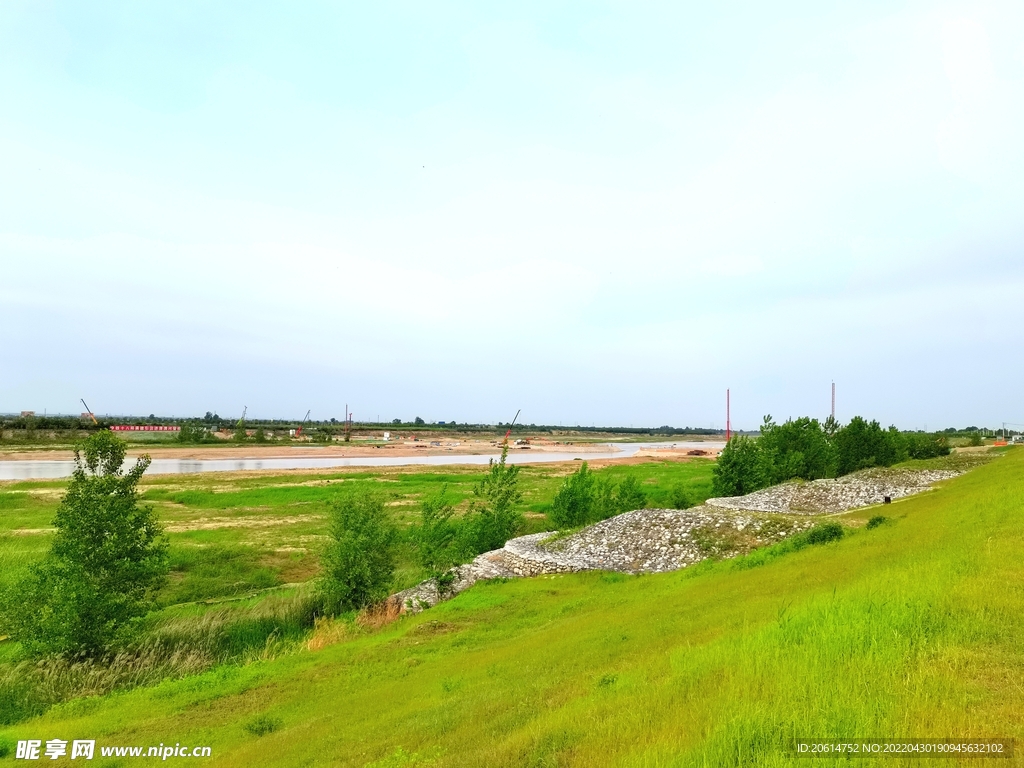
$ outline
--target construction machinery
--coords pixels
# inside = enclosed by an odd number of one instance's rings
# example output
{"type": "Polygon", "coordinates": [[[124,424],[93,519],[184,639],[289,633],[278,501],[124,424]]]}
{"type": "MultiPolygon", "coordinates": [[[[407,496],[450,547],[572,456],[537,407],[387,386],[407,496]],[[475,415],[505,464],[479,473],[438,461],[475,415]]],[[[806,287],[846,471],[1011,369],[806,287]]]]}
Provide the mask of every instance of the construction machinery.
{"type": "Polygon", "coordinates": [[[517,412],[514,418],[510,424],[503,441],[503,446],[507,445],[510,434],[515,423],[520,413],[521,409],[517,409],[517,412]]]}
{"type": "Polygon", "coordinates": [[[98,426],[98,422],[94,415],[92,411],[86,403],[82,397],[80,400],[85,408],[88,415],[91,419],[94,424],[98,426]]]}
{"type": "Polygon", "coordinates": [[[299,427],[295,431],[295,437],[300,437],[302,433],[304,427],[308,421],[311,413],[311,409],[306,411],[307,413],[299,427]]]}

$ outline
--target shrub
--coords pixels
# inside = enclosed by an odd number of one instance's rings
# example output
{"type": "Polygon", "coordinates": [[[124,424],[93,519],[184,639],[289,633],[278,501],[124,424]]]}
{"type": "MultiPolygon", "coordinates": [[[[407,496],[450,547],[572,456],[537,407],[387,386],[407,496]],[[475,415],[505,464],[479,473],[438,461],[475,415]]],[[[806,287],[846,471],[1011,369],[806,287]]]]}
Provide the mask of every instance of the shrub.
{"type": "Polygon", "coordinates": [[[323,554],[321,563],[324,575],[319,586],[324,611],[330,615],[361,608],[381,602],[388,596],[394,575],[398,530],[385,510],[383,498],[379,495],[364,491],[347,491],[330,502],[330,541],[323,554]]]}
{"type": "Polygon", "coordinates": [[[796,478],[811,480],[836,476],[836,459],[835,452],[826,430],[817,420],[804,417],[788,421],[781,425],[774,424],[770,416],[765,416],[758,445],[762,455],[763,466],[771,484],[779,483],[796,478]]]}
{"type": "MultiPolygon", "coordinates": [[[[909,457],[915,459],[925,459],[948,455],[951,450],[946,436],[941,434],[913,433],[906,433],[904,437],[909,457]]],[[[977,438],[977,445],[981,444],[980,434],[976,431],[971,434],[972,439],[977,438]]]]}
{"type": "Polygon", "coordinates": [[[553,500],[549,518],[560,530],[582,526],[590,520],[597,498],[596,479],[584,460],[577,470],[566,478],[553,500]]]}
{"type": "Polygon", "coordinates": [[[283,725],[283,721],[279,718],[275,718],[265,714],[261,714],[253,718],[244,724],[244,729],[249,733],[255,736],[260,737],[275,732],[283,725]]]}
{"type": "Polygon", "coordinates": [[[733,496],[744,495],[768,486],[771,482],[771,477],[758,443],[746,436],[736,436],[729,441],[716,462],[713,472],[713,492],[718,496],[733,496]]]}
{"type": "Polygon", "coordinates": [[[868,529],[872,529],[887,523],[889,519],[884,516],[878,515],[873,517],[867,522],[866,527],[868,529]]]}
{"type": "Polygon", "coordinates": [[[198,443],[210,441],[211,436],[206,425],[198,421],[190,421],[182,424],[177,436],[178,441],[184,443],[198,443]]]}
{"type": "Polygon", "coordinates": [[[442,486],[440,493],[433,497],[425,500],[421,508],[421,518],[419,526],[413,532],[420,564],[434,580],[440,595],[444,596],[450,594],[454,585],[456,574],[451,570],[462,561],[462,549],[459,537],[459,530],[453,518],[454,508],[447,497],[447,486],[442,486]]]}
{"type": "Polygon", "coordinates": [[[804,539],[806,543],[811,545],[822,544],[841,539],[845,535],[845,530],[843,526],[836,522],[823,522],[808,531],[804,535],[804,539]]]}
{"type": "Polygon", "coordinates": [[[685,485],[678,484],[672,488],[671,497],[671,502],[672,508],[679,510],[684,510],[693,507],[695,503],[693,499],[692,495],[685,485]]]}
{"type": "Polygon", "coordinates": [[[136,487],[151,460],[144,455],[126,475],[122,470],[127,445],[107,430],[93,434],[75,448],[75,470],[53,521],[56,530],[49,553],[31,572],[28,578],[15,585],[3,599],[3,613],[11,634],[31,656],[50,654],[96,656],[131,638],[141,618],[152,608],[152,594],[168,571],[167,542],[151,508],[138,505],[136,487]]]}
{"type": "Polygon", "coordinates": [[[467,549],[480,553],[500,548],[523,528],[526,520],[516,506],[521,502],[522,495],[518,488],[519,467],[507,464],[508,444],[503,447],[499,461],[490,460],[488,473],[474,489],[474,496],[483,500],[481,504],[474,503],[471,507],[466,527],[467,549]]]}
{"type": "Polygon", "coordinates": [[[615,513],[619,513],[641,509],[645,508],[647,504],[647,498],[638,479],[633,476],[629,476],[620,483],[615,493],[615,513]]]}
{"type": "Polygon", "coordinates": [[[884,431],[876,420],[869,422],[857,415],[844,427],[837,432],[835,438],[838,474],[842,475],[873,466],[887,467],[904,460],[908,457],[907,438],[894,427],[884,431]]]}

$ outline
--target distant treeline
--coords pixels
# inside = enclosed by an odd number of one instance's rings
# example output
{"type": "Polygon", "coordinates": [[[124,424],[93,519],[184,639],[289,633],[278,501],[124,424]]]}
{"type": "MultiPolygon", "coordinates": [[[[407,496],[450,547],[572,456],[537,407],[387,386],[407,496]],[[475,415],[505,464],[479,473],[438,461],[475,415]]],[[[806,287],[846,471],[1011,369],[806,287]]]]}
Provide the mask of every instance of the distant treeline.
{"type": "MultiPolygon", "coordinates": [[[[220,417],[217,413],[208,411],[203,417],[156,416],[110,415],[96,416],[96,424],[87,416],[59,415],[0,415],[0,430],[46,431],[95,430],[117,425],[144,426],[202,424],[211,430],[233,430],[240,424],[238,419],[220,417]]],[[[512,433],[595,434],[666,436],[696,435],[701,436],[724,436],[725,430],[712,428],[659,426],[653,427],[542,425],[517,423],[512,428],[512,433]]],[[[489,433],[508,429],[508,423],[486,424],[451,421],[431,422],[418,417],[408,421],[397,419],[381,422],[352,422],[350,428],[353,433],[371,430],[407,429],[421,431],[448,431],[489,433]]],[[[300,419],[247,419],[242,426],[248,429],[286,430],[300,427],[317,428],[329,433],[338,433],[345,428],[344,421],[334,418],[304,422],[300,419]]],[[[964,428],[947,428],[937,433],[950,437],[968,437],[978,433],[993,435],[999,430],[971,426],[964,428]]],[[[732,434],[742,435],[741,429],[732,434]]]]}
{"type": "MultiPolygon", "coordinates": [[[[96,424],[91,418],[65,415],[0,416],[0,429],[54,431],[103,429],[115,425],[148,426],[200,423],[213,430],[233,429],[239,424],[237,419],[223,418],[212,412],[208,412],[202,417],[161,417],[152,414],[146,417],[125,415],[121,416],[96,416],[96,424]]],[[[602,427],[538,425],[517,423],[512,428],[513,433],[567,433],[587,433],[664,436],[689,435],[714,436],[724,435],[724,430],[706,428],[661,426],[657,427],[602,427]]],[[[354,432],[370,430],[409,429],[428,431],[490,432],[509,429],[508,425],[500,422],[496,424],[460,423],[455,421],[429,422],[417,417],[409,421],[397,419],[385,422],[353,422],[350,429],[354,432]]],[[[249,429],[294,429],[304,425],[300,419],[247,419],[243,425],[249,429]]],[[[305,427],[337,431],[344,429],[344,421],[332,418],[327,420],[311,420],[305,423],[305,427]]]]}
{"type": "Polygon", "coordinates": [[[858,415],[843,427],[831,417],[824,422],[805,417],[776,424],[770,416],[765,416],[758,439],[742,436],[731,439],[719,458],[714,470],[714,493],[721,496],[741,495],[794,479],[812,480],[837,477],[870,467],[887,467],[906,460],[930,458],[950,454],[947,433],[900,432],[894,425],[884,430],[877,421],[868,421],[858,415]]]}

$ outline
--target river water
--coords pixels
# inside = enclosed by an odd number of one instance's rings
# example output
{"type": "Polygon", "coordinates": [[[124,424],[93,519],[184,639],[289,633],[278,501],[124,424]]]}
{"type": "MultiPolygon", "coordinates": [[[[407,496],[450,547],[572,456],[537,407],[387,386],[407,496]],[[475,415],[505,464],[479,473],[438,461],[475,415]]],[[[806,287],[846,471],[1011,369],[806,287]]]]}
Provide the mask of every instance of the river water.
{"type": "MultiPolygon", "coordinates": [[[[446,466],[465,465],[486,465],[499,454],[470,455],[453,453],[444,455],[360,457],[286,457],[203,459],[154,459],[146,474],[187,474],[213,472],[333,468],[338,467],[446,466]]],[[[508,461],[513,464],[536,464],[576,460],[621,459],[632,457],[641,449],[666,448],[709,450],[719,450],[725,446],[723,442],[681,442],[611,443],[596,444],[602,451],[575,453],[569,450],[556,452],[510,451],[508,461]]],[[[49,461],[0,461],[0,480],[53,479],[67,477],[72,474],[74,462],[70,460],[53,460],[49,461]]],[[[134,464],[134,458],[125,464],[134,464]]]]}

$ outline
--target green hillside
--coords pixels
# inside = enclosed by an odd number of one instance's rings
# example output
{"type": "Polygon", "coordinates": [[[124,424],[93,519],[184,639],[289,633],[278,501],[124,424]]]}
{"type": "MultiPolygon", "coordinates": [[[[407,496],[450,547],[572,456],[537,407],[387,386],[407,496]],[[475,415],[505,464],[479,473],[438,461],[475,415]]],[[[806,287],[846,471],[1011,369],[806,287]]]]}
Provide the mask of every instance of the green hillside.
{"type": "Polygon", "coordinates": [[[0,731],[7,745],[17,739],[88,738],[115,745],[209,744],[216,765],[545,766],[791,765],[787,747],[794,737],[1024,737],[1024,635],[1020,632],[1024,587],[1024,450],[1016,450],[939,488],[884,508],[891,522],[868,530],[859,526],[878,509],[844,515],[858,530],[841,541],[768,557],[705,564],[681,573],[635,577],[597,573],[480,584],[446,604],[372,632],[341,623],[320,627],[309,650],[267,662],[217,668],[202,675],[100,698],[82,699],[54,708],[42,717],[0,731]]]}

